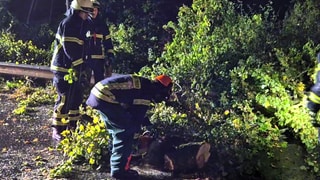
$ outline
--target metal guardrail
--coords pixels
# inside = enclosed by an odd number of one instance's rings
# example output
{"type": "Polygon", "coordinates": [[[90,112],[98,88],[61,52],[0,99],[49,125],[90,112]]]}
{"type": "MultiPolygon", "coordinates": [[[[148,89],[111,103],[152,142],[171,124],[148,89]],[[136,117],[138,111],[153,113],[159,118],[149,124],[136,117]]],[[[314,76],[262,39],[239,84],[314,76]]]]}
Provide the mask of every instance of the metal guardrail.
{"type": "Polygon", "coordinates": [[[53,78],[53,74],[50,70],[50,68],[46,66],[28,65],[22,64],[8,63],[4,62],[0,62],[0,74],[7,74],[13,76],[26,76],[39,78],[46,79],[51,79],[53,78]]]}
{"type": "MultiPolygon", "coordinates": [[[[21,64],[10,63],[4,62],[0,62],[0,75],[3,74],[7,74],[13,76],[26,76],[44,79],[48,79],[49,80],[53,79],[53,74],[50,70],[50,67],[46,66],[31,65],[21,64]]],[[[94,83],[94,78],[92,75],[90,81],[92,83],[94,83]]],[[[112,76],[117,76],[121,74],[113,73],[112,72],[112,76]]]]}

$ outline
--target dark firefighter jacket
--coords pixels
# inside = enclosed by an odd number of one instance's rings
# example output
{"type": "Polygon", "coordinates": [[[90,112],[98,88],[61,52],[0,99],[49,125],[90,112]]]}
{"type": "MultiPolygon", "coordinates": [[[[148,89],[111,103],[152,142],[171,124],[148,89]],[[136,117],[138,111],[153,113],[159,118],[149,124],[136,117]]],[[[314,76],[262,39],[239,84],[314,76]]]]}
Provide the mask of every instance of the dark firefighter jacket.
{"type": "Polygon", "coordinates": [[[97,59],[101,59],[102,60],[108,57],[109,58],[114,58],[114,53],[113,46],[109,30],[107,26],[98,15],[95,19],[91,20],[90,21],[90,33],[87,35],[89,40],[89,50],[88,54],[92,54],[89,58],[93,60],[97,59]]]}
{"type": "Polygon", "coordinates": [[[105,79],[97,83],[92,89],[89,97],[86,104],[105,113],[108,115],[106,109],[115,107],[124,108],[132,115],[132,120],[135,125],[139,125],[146,124],[150,123],[148,118],[145,116],[148,109],[151,104],[151,100],[155,92],[152,92],[151,87],[151,80],[139,76],[131,75],[121,75],[117,76],[113,76],[105,79]]]}
{"type": "Polygon", "coordinates": [[[85,56],[85,46],[86,34],[88,30],[88,21],[84,21],[81,17],[80,18],[76,12],[66,17],[62,21],[59,25],[55,38],[55,46],[50,68],[54,73],[59,74],[64,74],[68,73],[68,69],[72,68],[76,70],[80,71],[81,66],[84,62],[85,56]]]}
{"type": "MultiPolygon", "coordinates": [[[[311,87],[311,91],[308,97],[310,101],[311,101],[316,104],[320,104],[320,64],[318,64],[316,69],[315,78],[315,82],[313,86],[311,87]]],[[[320,59],[318,56],[319,60],[320,60],[320,59]]]]}

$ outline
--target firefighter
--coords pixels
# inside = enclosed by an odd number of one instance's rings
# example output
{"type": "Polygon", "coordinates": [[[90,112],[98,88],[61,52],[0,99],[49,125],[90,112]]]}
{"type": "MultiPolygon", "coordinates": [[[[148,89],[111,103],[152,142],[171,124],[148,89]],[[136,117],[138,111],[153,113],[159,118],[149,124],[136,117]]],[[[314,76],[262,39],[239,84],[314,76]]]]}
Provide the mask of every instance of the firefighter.
{"type": "Polygon", "coordinates": [[[52,120],[52,137],[54,141],[61,141],[61,132],[68,128],[74,129],[81,116],[79,111],[79,107],[83,101],[83,86],[86,86],[88,80],[86,76],[87,69],[84,62],[86,55],[84,52],[85,46],[86,34],[89,28],[89,25],[87,20],[89,16],[93,11],[92,1],[88,0],[72,0],[69,12],[66,16],[60,23],[54,41],[54,51],[50,68],[54,75],[53,80],[53,85],[55,86],[58,97],[55,102],[52,120]]]}
{"type": "Polygon", "coordinates": [[[161,75],[152,80],[140,76],[132,75],[119,75],[107,78],[97,83],[92,89],[89,97],[86,102],[86,104],[99,111],[101,119],[105,122],[108,131],[112,137],[112,150],[110,160],[111,176],[117,179],[134,179],[139,177],[139,174],[135,171],[130,169],[130,160],[134,134],[138,132],[141,127],[151,124],[146,115],[147,110],[152,102],[157,103],[169,100],[172,90],[173,83],[170,77],[165,75],[161,75]]]}
{"type": "Polygon", "coordinates": [[[318,53],[317,58],[318,64],[315,73],[315,82],[313,86],[312,86],[308,95],[307,107],[310,111],[310,113],[309,113],[312,119],[312,124],[313,122],[314,127],[318,128],[318,140],[320,144],[320,125],[317,121],[316,119],[318,111],[320,110],[320,53],[318,53]]]}
{"type": "Polygon", "coordinates": [[[112,72],[112,65],[115,58],[114,54],[113,45],[110,34],[109,29],[105,22],[103,20],[99,12],[100,10],[100,3],[96,0],[91,0],[93,4],[94,9],[91,22],[91,27],[89,37],[89,47],[90,61],[87,62],[93,71],[94,79],[94,83],[101,81],[106,77],[111,76],[112,72]]]}

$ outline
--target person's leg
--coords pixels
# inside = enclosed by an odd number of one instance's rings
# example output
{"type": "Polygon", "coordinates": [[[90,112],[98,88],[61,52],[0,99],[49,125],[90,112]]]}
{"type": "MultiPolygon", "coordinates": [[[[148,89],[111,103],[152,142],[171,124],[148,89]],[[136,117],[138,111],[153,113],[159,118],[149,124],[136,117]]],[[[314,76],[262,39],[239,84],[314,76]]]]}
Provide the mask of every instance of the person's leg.
{"type": "Polygon", "coordinates": [[[58,97],[56,100],[54,107],[53,115],[51,124],[52,128],[52,138],[55,142],[56,143],[60,142],[62,138],[60,133],[67,129],[68,124],[67,122],[68,118],[68,114],[66,104],[68,103],[66,95],[68,91],[69,87],[69,85],[62,79],[56,76],[55,76],[53,80],[53,85],[55,86],[58,97]]]}
{"type": "Polygon", "coordinates": [[[133,138],[134,133],[130,130],[125,128],[128,127],[122,123],[126,120],[120,119],[114,120],[110,120],[104,113],[100,112],[101,117],[102,119],[105,123],[108,130],[108,131],[112,137],[112,150],[110,160],[110,172],[112,177],[119,178],[119,179],[124,178],[135,178],[139,176],[137,172],[132,170],[126,169],[127,162],[132,150],[133,138]]]}
{"type": "MultiPolygon", "coordinates": [[[[311,91],[308,96],[307,108],[310,110],[309,115],[310,113],[312,123],[314,127],[316,127],[318,130],[318,141],[320,144],[320,123],[318,119],[317,121],[317,114],[320,108],[320,83],[318,82],[313,86],[311,87],[311,91]]],[[[319,73],[317,74],[319,75],[319,73]]],[[[319,76],[317,77],[319,78],[319,76]]]]}

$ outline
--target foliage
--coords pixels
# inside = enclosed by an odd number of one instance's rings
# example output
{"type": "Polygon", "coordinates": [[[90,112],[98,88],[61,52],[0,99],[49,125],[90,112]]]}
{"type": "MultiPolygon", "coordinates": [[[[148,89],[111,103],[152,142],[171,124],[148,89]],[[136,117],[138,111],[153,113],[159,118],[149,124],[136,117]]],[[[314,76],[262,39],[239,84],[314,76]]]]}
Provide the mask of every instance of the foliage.
{"type": "MultiPolygon", "coordinates": [[[[310,28],[317,20],[319,14],[316,2],[310,0],[296,5],[290,16],[286,17],[282,26],[276,18],[271,7],[267,6],[262,13],[245,14],[238,11],[236,5],[226,0],[198,0],[193,2],[192,7],[185,6],[180,9],[178,23],[170,22],[164,27],[174,31],[174,37],[172,43],[167,44],[163,55],[152,68],[145,67],[141,73],[150,75],[163,71],[171,76],[182,86],[184,93],[179,95],[180,106],[175,108],[176,114],[182,111],[186,113],[191,123],[201,122],[202,126],[194,126],[199,134],[205,134],[207,139],[217,147],[221,144],[230,147],[230,153],[234,153],[233,161],[243,167],[251,163],[250,168],[258,167],[256,161],[257,153],[266,152],[272,157],[274,149],[285,148],[288,143],[301,142],[309,154],[305,159],[311,169],[317,174],[319,168],[316,162],[317,131],[311,124],[310,118],[304,104],[306,85],[310,84],[310,77],[315,67],[314,57],[319,50],[318,43],[317,28],[310,28]],[[305,24],[304,28],[299,28],[301,24],[305,24]],[[244,159],[252,160],[254,161],[244,161],[244,159]],[[296,37],[290,42],[291,37],[296,37]]],[[[171,123],[170,118],[163,118],[167,124],[171,123]]],[[[153,112],[158,112],[156,108],[153,112]]]]}
{"type": "Polygon", "coordinates": [[[55,177],[66,177],[72,170],[72,165],[79,160],[90,165],[92,167],[97,166],[102,163],[103,159],[109,156],[108,146],[109,144],[109,135],[106,130],[104,122],[100,121],[98,116],[96,112],[91,109],[87,109],[87,114],[94,118],[92,122],[84,123],[79,122],[75,130],[65,130],[62,134],[64,138],[58,145],[57,150],[61,151],[67,159],[65,162],[50,171],[50,176],[55,177]]]}
{"type": "MultiPolygon", "coordinates": [[[[294,143],[304,148],[306,155],[301,157],[306,162],[299,169],[319,175],[319,156],[316,129],[311,125],[308,111],[305,107],[306,93],[313,83],[313,74],[317,64],[315,57],[320,48],[319,43],[319,0],[296,1],[295,5],[283,20],[277,19],[274,11],[269,3],[259,11],[254,11],[248,14],[241,10],[242,6],[226,0],[194,0],[191,7],[185,6],[180,8],[177,22],[171,21],[164,26],[165,32],[160,28],[168,20],[160,13],[158,4],[147,1],[111,1],[106,5],[115,19],[109,18],[110,27],[118,59],[116,70],[120,73],[130,73],[134,72],[151,77],[164,73],[170,75],[179,86],[173,86],[177,96],[176,102],[169,104],[157,104],[150,112],[151,121],[156,125],[158,132],[166,134],[178,134],[191,141],[200,139],[209,141],[216,149],[225,148],[228,154],[228,160],[237,166],[240,173],[248,173],[261,170],[273,164],[259,164],[265,159],[260,154],[266,154],[268,159],[276,160],[277,152],[282,151],[294,143]],[[183,92],[178,90],[182,87],[183,92]]],[[[70,173],[73,161],[80,157],[85,157],[89,164],[99,163],[102,151],[107,145],[108,136],[96,116],[95,120],[97,124],[79,125],[75,132],[65,131],[65,139],[61,145],[61,149],[69,158],[64,165],[57,168],[54,174],[70,173]],[[85,143],[89,149],[83,148],[85,143]]],[[[47,65],[48,61],[39,61],[48,57],[42,50],[35,48],[31,41],[15,41],[14,35],[2,32],[0,41],[1,59],[21,63],[42,63],[47,65]]],[[[281,175],[275,175],[274,179],[279,179],[281,175]]]]}
{"type": "Polygon", "coordinates": [[[56,96],[55,92],[52,86],[49,85],[44,88],[42,87],[32,87],[32,85],[23,80],[20,80],[16,81],[7,81],[5,87],[9,90],[13,91],[11,98],[14,98],[19,102],[17,108],[13,110],[13,113],[17,115],[27,114],[34,111],[34,107],[36,107],[40,105],[53,104],[54,100],[56,96]]]}
{"type": "Polygon", "coordinates": [[[48,65],[50,64],[51,52],[46,50],[37,48],[35,45],[33,45],[32,41],[28,41],[24,42],[21,40],[17,40],[15,39],[15,35],[10,33],[2,32],[0,35],[0,57],[1,61],[10,62],[12,62],[18,64],[27,64],[48,65]]]}
{"type": "Polygon", "coordinates": [[[160,7],[165,8],[160,6],[161,2],[156,2],[149,0],[130,0],[118,1],[112,0],[105,6],[108,10],[108,25],[109,23],[117,58],[115,69],[122,73],[137,73],[144,65],[150,65],[154,62],[156,57],[160,56],[162,50],[164,45],[167,34],[161,27],[167,22],[168,16],[161,11],[160,7]]]}

